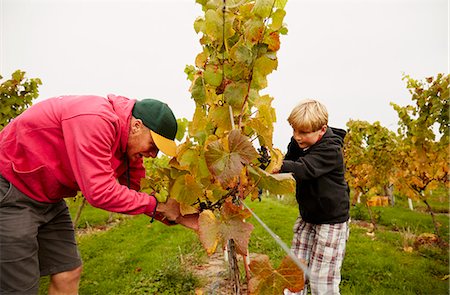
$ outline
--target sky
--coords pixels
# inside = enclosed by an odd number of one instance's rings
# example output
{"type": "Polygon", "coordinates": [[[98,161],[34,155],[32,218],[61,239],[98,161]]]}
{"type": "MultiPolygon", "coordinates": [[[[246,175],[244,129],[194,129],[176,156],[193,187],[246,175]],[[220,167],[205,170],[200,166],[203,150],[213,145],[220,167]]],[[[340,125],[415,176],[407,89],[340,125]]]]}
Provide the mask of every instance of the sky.
{"type": "MultiPolygon", "coordinates": [[[[303,99],[310,98],[323,102],[329,108],[329,126],[344,128],[349,120],[378,121],[384,126],[396,131],[398,118],[389,102],[405,105],[411,103],[411,97],[402,78],[404,74],[420,80],[438,73],[449,74],[449,2],[445,0],[289,0],[285,8],[286,12],[285,22],[289,32],[281,37],[281,47],[278,52],[279,68],[268,76],[268,87],[259,92],[274,97],[273,105],[277,116],[273,140],[275,146],[284,152],[293,132],[286,120],[294,106],[303,99]]],[[[194,64],[195,57],[202,50],[193,27],[195,19],[204,15],[200,6],[193,0],[0,0],[0,75],[7,79],[17,69],[25,70],[29,78],[39,77],[44,84],[39,87],[40,96],[37,101],[64,94],[92,94],[104,96],[111,93],[137,99],[154,98],[167,102],[177,117],[192,119],[195,105],[189,94],[190,81],[186,80],[185,66],[194,64]]]]}

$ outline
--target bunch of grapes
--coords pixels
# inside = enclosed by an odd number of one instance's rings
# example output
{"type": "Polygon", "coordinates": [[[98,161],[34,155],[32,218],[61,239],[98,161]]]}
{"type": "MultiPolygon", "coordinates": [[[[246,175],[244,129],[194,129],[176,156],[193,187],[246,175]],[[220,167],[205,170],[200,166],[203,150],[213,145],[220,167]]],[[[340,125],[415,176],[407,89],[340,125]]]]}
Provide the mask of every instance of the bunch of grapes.
{"type": "Polygon", "coordinates": [[[257,150],[259,154],[258,160],[260,163],[259,167],[264,170],[268,166],[271,161],[271,157],[269,151],[266,146],[261,146],[261,147],[257,149],[257,150]]]}

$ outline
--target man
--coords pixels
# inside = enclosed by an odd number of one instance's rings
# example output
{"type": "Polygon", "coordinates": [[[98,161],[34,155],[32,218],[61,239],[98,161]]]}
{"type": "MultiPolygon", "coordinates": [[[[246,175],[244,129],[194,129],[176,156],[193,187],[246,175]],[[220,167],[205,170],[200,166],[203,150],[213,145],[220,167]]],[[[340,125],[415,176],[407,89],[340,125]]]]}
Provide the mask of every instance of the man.
{"type": "Polygon", "coordinates": [[[178,223],[190,228],[198,229],[198,215],[181,216],[178,203],[171,198],[166,204],[159,204],[154,196],[139,192],[141,178],[145,176],[142,157],[156,157],[159,150],[170,156],[176,156],[176,145],[174,141],[177,130],[177,122],[170,108],[160,101],[151,99],[139,101],[109,94],[107,98],[96,96],[66,96],[52,98],[35,104],[7,125],[0,133],[0,294],[37,294],[40,276],[51,275],[49,294],[77,294],[82,265],[76,244],[72,222],[64,198],[73,197],[80,190],[91,205],[109,211],[135,215],[144,214],[167,223],[178,223]]]}

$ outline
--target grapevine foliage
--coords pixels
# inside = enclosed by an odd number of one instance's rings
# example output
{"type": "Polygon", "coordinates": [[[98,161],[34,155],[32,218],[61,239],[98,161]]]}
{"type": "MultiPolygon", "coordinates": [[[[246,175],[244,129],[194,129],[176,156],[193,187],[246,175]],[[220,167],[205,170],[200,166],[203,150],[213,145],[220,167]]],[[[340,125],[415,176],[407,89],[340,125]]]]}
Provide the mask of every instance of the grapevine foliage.
{"type": "MultiPolygon", "coordinates": [[[[230,239],[234,240],[237,253],[246,254],[253,226],[244,220],[250,218],[250,214],[240,203],[249,196],[251,200],[258,199],[258,190],[263,189],[275,194],[292,193],[295,189],[295,182],[291,174],[271,174],[272,171],[278,171],[282,164],[283,156],[280,150],[273,147],[272,141],[273,131],[273,124],[276,120],[275,110],[271,105],[273,98],[268,95],[262,95],[258,92],[267,86],[267,76],[277,68],[278,62],[276,53],[280,47],[280,35],[287,34],[287,29],[283,23],[285,1],[275,0],[197,0],[205,14],[194,21],[194,29],[201,37],[202,51],[195,57],[195,65],[186,65],[185,72],[191,82],[190,91],[195,107],[193,118],[188,122],[184,142],[177,148],[177,156],[171,159],[167,166],[152,167],[147,170],[149,177],[142,182],[143,190],[155,191],[159,201],[164,201],[169,196],[181,203],[181,214],[200,213],[199,224],[199,238],[208,254],[214,253],[219,245],[224,246],[230,239]]],[[[277,289],[278,294],[283,290],[277,289]]]]}
{"type": "Polygon", "coordinates": [[[346,175],[350,186],[360,193],[365,200],[371,190],[379,190],[383,187],[388,186],[395,181],[396,148],[398,145],[398,140],[395,133],[380,125],[378,121],[371,124],[369,122],[356,120],[347,121],[348,133],[345,139],[344,149],[345,161],[347,169],[346,175]]]}
{"type": "Polygon", "coordinates": [[[399,117],[399,133],[401,140],[398,147],[399,159],[398,163],[399,169],[397,178],[405,180],[397,184],[403,193],[412,198],[426,199],[424,193],[426,189],[434,189],[440,182],[449,185],[448,176],[449,171],[448,160],[449,136],[450,125],[448,112],[449,108],[450,75],[439,74],[435,77],[429,77],[423,81],[415,80],[408,76],[403,76],[407,83],[407,87],[412,96],[413,105],[401,106],[391,103],[399,117]]]}
{"type": "MultiPolygon", "coordinates": [[[[29,79],[25,77],[25,71],[17,70],[12,75],[11,79],[5,81],[0,84],[0,130],[2,130],[11,120],[19,115],[32,104],[32,100],[38,97],[38,86],[42,84],[41,80],[38,78],[29,79]]],[[[0,80],[3,78],[0,74],[0,80]]]]}
{"type": "Polygon", "coordinates": [[[287,255],[282,261],[279,267],[274,270],[267,255],[259,255],[254,258],[250,264],[250,268],[255,275],[249,282],[249,292],[252,294],[282,294],[281,290],[288,289],[293,292],[298,292],[302,290],[304,286],[304,280],[302,271],[294,266],[296,265],[287,255]]]}
{"type": "Polygon", "coordinates": [[[427,194],[441,183],[449,188],[449,160],[448,155],[449,145],[449,132],[450,128],[449,117],[450,75],[438,74],[434,77],[428,77],[424,81],[416,80],[408,76],[404,76],[408,89],[412,96],[413,105],[401,106],[391,103],[399,117],[399,128],[398,132],[401,139],[397,149],[398,155],[398,164],[397,179],[402,180],[396,182],[397,187],[410,198],[420,199],[425,203],[432,218],[436,235],[440,237],[438,224],[428,200],[427,194]]]}

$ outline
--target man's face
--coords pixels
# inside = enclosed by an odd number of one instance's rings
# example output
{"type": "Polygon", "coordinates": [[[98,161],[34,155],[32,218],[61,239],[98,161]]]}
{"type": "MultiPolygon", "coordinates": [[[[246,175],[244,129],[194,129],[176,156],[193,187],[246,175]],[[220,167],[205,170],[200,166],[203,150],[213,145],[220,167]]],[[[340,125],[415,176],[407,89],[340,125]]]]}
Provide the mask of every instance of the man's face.
{"type": "Polygon", "coordinates": [[[299,147],[303,149],[308,148],[315,144],[317,141],[321,139],[326,130],[327,126],[323,126],[322,128],[316,131],[305,131],[301,130],[293,129],[293,137],[297,143],[299,147]]]}
{"type": "Polygon", "coordinates": [[[132,117],[127,146],[127,155],[130,161],[135,161],[143,157],[150,157],[155,158],[157,155],[159,150],[154,142],[149,129],[143,124],[141,120],[133,118],[132,117]]]}

